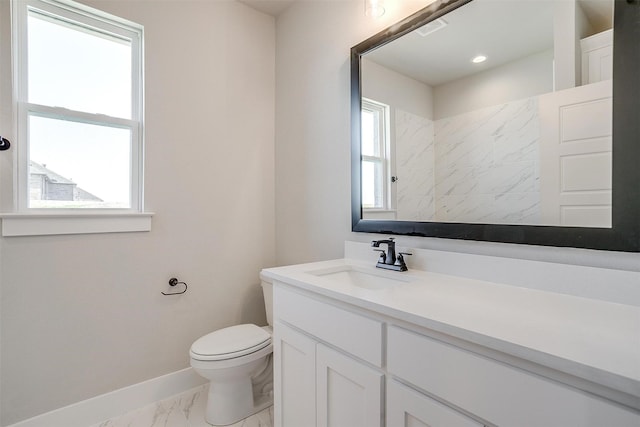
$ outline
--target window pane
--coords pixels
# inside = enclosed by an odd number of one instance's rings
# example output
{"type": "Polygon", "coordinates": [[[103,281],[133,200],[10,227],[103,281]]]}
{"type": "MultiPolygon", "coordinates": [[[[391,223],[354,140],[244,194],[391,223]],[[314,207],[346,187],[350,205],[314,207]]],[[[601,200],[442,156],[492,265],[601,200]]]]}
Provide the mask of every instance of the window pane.
{"type": "Polygon", "coordinates": [[[108,127],[40,117],[31,115],[29,119],[29,208],[130,208],[130,162],[131,130],[108,127]]]}
{"type": "Polygon", "coordinates": [[[48,17],[31,11],[28,18],[28,101],[33,103],[125,118],[131,118],[132,78],[131,43],[82,26],[48,17]]]}
{"type": "Polygon", "coordinates": [[[380,156],[380,150],[378,137],[379,115],[377,112],[363,110],[361,115],[362,117],[362,139],[361,143],[362,147],[362,154],[366,156],[380,156]]]}
{"type": "Polygon", "coordinates": [[[362,202],[363,208],[383,208],[383,172],[381,163],[363,160],[362,163],[362,202]]]}

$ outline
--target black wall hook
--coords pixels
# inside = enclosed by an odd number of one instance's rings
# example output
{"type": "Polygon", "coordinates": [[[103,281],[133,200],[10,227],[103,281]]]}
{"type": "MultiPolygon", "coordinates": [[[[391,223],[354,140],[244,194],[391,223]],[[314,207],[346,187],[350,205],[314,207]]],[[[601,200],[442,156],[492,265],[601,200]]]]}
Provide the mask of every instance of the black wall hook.
{"type": "Polygon", "coordinates": [[[0,151],[4,151],[9,149],[11,144],[9,140],[1,136],[0,137],[0,151]]]}
{"type": "Polygon", "coordinates": [[[177,278],[172,278],[168,281],[169,285],[173,287],[179,284],[183,284],[184,286],[184,290],[177,292],[169,293],[161,292],[163,296],[164,295],[170,296],[171,295],[177,295],[184,294],[187,290],[188,287],[186,283],[178,280],[177,278]]]}

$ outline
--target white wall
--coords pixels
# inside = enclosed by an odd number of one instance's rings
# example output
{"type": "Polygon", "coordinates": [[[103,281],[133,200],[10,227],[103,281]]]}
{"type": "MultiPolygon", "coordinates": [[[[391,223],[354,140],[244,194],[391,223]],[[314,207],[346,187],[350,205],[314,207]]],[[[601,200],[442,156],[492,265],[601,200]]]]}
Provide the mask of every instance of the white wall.
{"type": "Polygon", "coordinates": [[[434,107],[436,119],[446,118],[487,107],[532,97],[553,91],[553,51],[549,50],[528,56],[494,68],[448,83],[440,85],[434,88],[434,107]]]}
{"type": "Polygon", "coordinates": [[[387,12],[379,21],[364,16],[364,3],[359,0],[341,0],[337,1],[298,1],[277,20],[276,64],[277,72],[276,95],[276,216],[277,256],[280,264],[335,258],[342,255],[344,242],[350,231],[350,142],[349,53],[351,47],[431,2],[427,0],[417,1],[387,2],[387,12]]]}
{"type": "MultiPolygon", "coordinates": [[[[145,25],[146,71],[146,208],[155,213],[151,233],[1,238],[2,328],[2,425],[190,366],[188,348],[196,338],[215,329],[243,322],[266,324],[258,274],[261,268],[275,264],[274,207],[275,20],[238,3],[214,1],[129,1],[85,0],[88,4],[145,25]],[[189,291],[182,296],[164,297],[159,292],[168,290],[167,281],[173,275],[189,283],[189,291]]],[[[9,2],[1,0],[3,19],[9,2]]]]}
{"type": "MultiPolygon", "coordinates": [[[[368,20],[364,15],[361,1],[340,1],[320,3],[311,1],[296,4],[278,19],[276,64],[278,70],[276,96],[276,188],[277,262],[283,264],[342,257],[344,240],[367,242],[379,235],[351,233],[350,188],[349,48],[409,13],[386,14],[381,21],[368,20]]],[[[621,253],[565,248],[558,248],[413,237],[398,237],[398,243],[402,246],[481,254],[639,271],[640,267],[640,253],[621,253]]]]}
{"type": "Polygon", "coordinates": [[[423,83],[408,77],[402,74],[378,64],[370,60],[364,58],[361,62],[362,88],[362,93],[364,97],[375,100],[424,118],[433,119],[433,96],[431,87],[423,83]]]}
{"type": "Polygon", "coordinates": [[[554,90],[561,90],[579,86],[582,80],[581,71],[581,58],[580,39],[595,33],[580,4],[576,0],[556,2],[554,6],[554,50],[555,54],[554,71],[555,77],[554,86],[554,90]]]}
{"type": "MultiPolygon", "coordinates": [[[[0,133],[7,138],[13,140],[13,135],[6,135],[7,126],[11,123],[11,86],[10,71],[3,66],[1,64],[8,64],[11,58],[9,49],[2,49],[2,46],[10,42],[10,26],[5,25],[6,20],[2,17],[8,17],[9,11],[9,2],[0,0],[0,133]]],[[[3,412],[1,403],[3,387],[2,374],[2,352],[3,348],[2,339],[2,328],[0,323],[0,425],[2,425],[2,414],[3,412]]],[[[4,155],[0,155],[0,173],[10,165],[12,161],[12,157],[5,150],[4,155]]],[[[0,175],[0,206],[2,206],[2,197],[8,187],[7,180],[0,175]]],[[[0,322],[2,319],[2,264],[0,261],[0,322]]],[[[2,244],[0,244],[0,260],[2,260],[3,253],[2,248],[2,244]]]]}

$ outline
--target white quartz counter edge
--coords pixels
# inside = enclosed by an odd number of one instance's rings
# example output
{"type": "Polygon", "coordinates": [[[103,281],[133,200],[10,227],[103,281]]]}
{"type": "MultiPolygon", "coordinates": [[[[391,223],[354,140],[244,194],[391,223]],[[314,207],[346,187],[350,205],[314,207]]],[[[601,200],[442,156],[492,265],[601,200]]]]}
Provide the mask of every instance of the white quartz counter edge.
{"type": "Polygon", "coordinates": [[[441,274],[413,270],[405,273],[378,270],[359,260],[338,259],[334,260],[266,269],[260,274],[265,278],[282,282],[394,318],[420,326],[548,367],[636,397],[640,406],[640,308],[636,307],[441,274]],[[345,266],[353,266],[392,277],[399,277],[410,282],[389,289],[369,290],[308,273],[325,269],[340,268],[345,266]]]}

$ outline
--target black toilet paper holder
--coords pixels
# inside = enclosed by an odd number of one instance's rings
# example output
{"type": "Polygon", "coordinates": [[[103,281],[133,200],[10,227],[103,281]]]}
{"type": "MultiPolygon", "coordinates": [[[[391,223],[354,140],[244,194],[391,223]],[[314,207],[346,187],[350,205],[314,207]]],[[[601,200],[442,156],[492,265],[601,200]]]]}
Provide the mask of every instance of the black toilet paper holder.
{"type": "Polygon", "coordinates": [[[176,285],[180,284],[184,285],[184,290],[177,292],[168,293],[162,292],[161,291],[162,295],[170,296],[171,295],[177,295],[184,294],[187,290],[188,287],[186,283],[178,280],[177,278],[171,278],[168,283],[171,287],[175,287],[176,285]]]}

